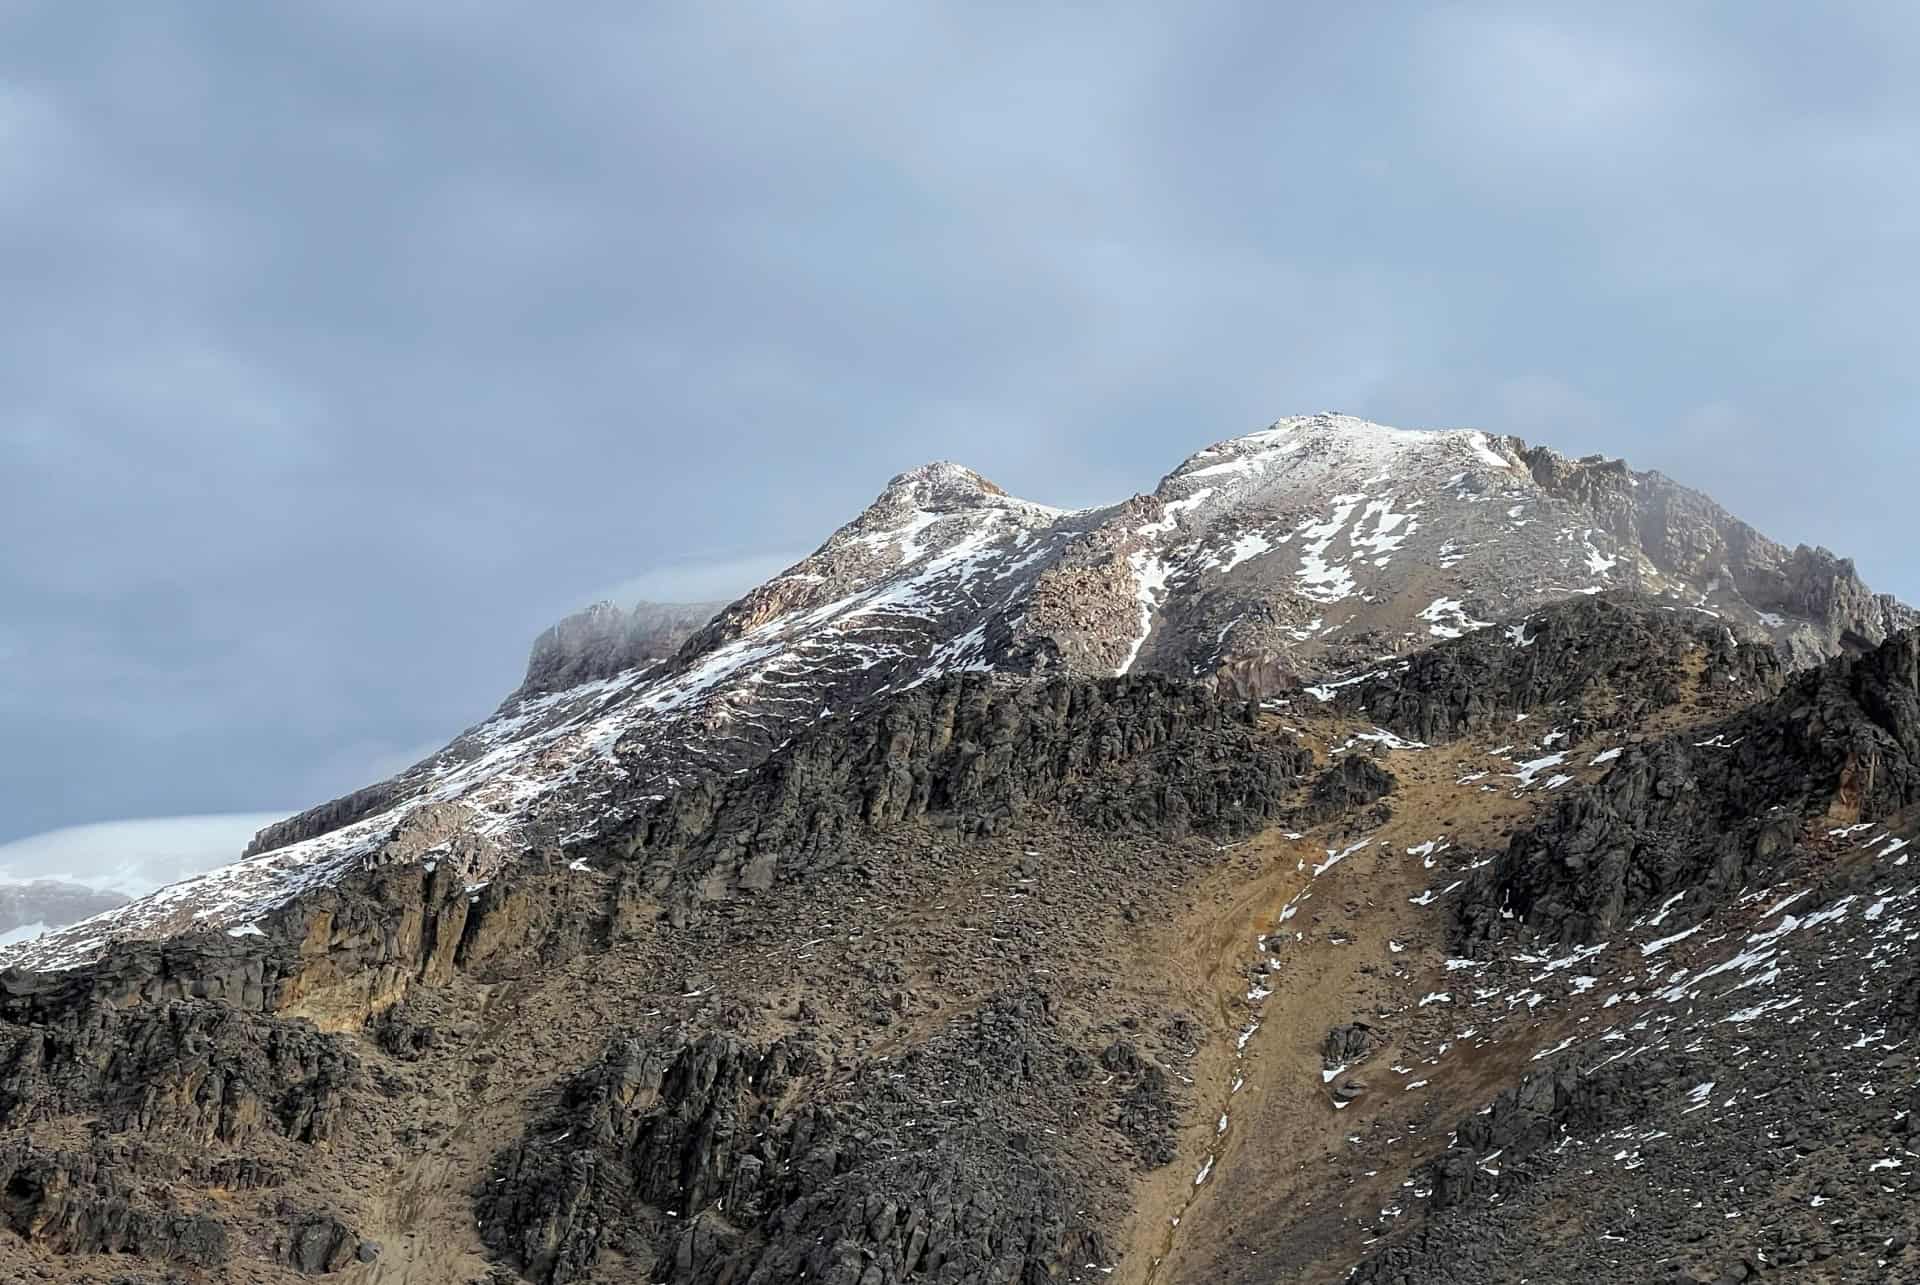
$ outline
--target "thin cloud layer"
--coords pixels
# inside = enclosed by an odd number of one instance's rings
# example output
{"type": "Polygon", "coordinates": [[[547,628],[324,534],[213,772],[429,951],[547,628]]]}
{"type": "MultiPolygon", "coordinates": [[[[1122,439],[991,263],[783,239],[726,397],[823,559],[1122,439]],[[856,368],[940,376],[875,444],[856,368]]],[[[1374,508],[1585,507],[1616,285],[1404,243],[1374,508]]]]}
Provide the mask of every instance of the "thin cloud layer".
{"type": "Polygon", "coordinates": [[[1077,506],[1147,488],[1191,449],[1288,413],[1336,408],[1410,426],[1470,425],[1628,457],[1703,486],[1771,533],[1853,553],[1876,585],[1920,598],[1901,518],[1920,452],[1909,346],[1916,281],[1920,18],[1910,6],[1391,4],[1311,12],[1248,4],[1124,4],[1086,13],[988,5],[567,6],[534,23],[504,4],[146,5],[109,15],[52,1],[0,6],[0,267],[9,285],[0,356],[0,838],[115,816],[237,811],[342,792],[477,719],[511,686],[538,630],[612,587],[708,598],[826,535],[904,467],[955,457],[1032,499],[1077,506]]]}
{"type": "Polygon", "coordinates": [[[287,816],[286,812],[146,818],[68,827],[0,844],[0,882],[21,883],[47,879],[136,896],[237,859],[257,831],[287,816]]]}

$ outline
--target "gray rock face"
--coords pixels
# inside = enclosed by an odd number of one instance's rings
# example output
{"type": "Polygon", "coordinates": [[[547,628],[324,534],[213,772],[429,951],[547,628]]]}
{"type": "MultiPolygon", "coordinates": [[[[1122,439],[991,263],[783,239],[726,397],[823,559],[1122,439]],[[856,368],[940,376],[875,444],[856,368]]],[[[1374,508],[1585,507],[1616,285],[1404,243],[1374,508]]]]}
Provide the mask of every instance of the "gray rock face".
{"type": "Polygon", "coordinates": [[[1370,760],[1357,756],[1342,757],[1314,781],[1304,818],[1307,823],[1314,824],[1354,811],[1389,795],[1395,783],[1392,774],[1370,760]]]}
{"type": "Polygon", "coordinates": [[[850,834],[925,819],[963,834],[987,834],[1037,804],[1061,805],[1084,823],[1108,832],[1239,833],[1289,806],[1297,780],[1311,765],[1311,754],[1295,745],[1264,745],[1253,733],[1250,707],[1152,676],[1090,682],[1060,679],[1006,688],[981,675],[960,675],[927,684],[892,700],[868,719],[825,722],[745,776],[718,778],[651,805],[605,841],[617,860],[632,861],[653,855],[654,887],[681,900],[710,898],[717,889],[767,887],[777,878],[800,878],[832,865],[850,834]]]}
{"type": "MultiPolygon", "coordinates": [[[[1285,735],[1255,730],[1248,706],[1154,677],[999,686],[984,675],[958,675],[896,696],[871,720],[821,722],[753,771],[697,781],[618,830],[570,849],[583,863],[612,863],[679,927],[699,919],[702,906],[826,878],[891,833],[917,824],[958,838],[991,834],[1040,809],[1053,811],[1103,834],[1236,837],[1302,807],[1311,755],[1285,735]]],[[[21,1110],[89,1110],[127,1085],[96,1079],[106,1073],[165,1080],[167,1074],[131,1055],[180,1043],[153,1033],[182,1031],[186,1046],[218,1048],[230,1039],[271,1064],[240,1063],[240,1084],[288,1094],[277,1118],[327,1121],[352,1065],[335,1059],[328,1041],[252,1027],[237,1017],[327,1004],[325,1013],[372,1021],[375,1040],[400,1055],[418,1052],[431,1037],[387,1005],[413,981],[439,982],[500,952],[539,940],[542,950],[579,951],[628,910],[527,899],[507,876],[476,886],[456,863],[422,862],[413,847],[407,860],[370,861],[332,883],[316,884],[239,936],[205,931],[112,943],[92,966],[68,971],[0,973],[0,1017],[22,1029],[9,1061],[21,1075],[13,1096],[21,1110]],[[100,1053],[112,1046],[130,1051],[103,1068],[100,1053]]],[[[527,880],[545,880],[552,862],[526,863],[527,880]]]]}
{"type": "Polygon", "coordinates": [[[1861,652],[1916,622],[1913,611],[1890,597],[1872,593],[1860,580],[1851,561],[1805,545],[1791,549],[1770,540],[1704,496],[1657,473],[1633,474],[1622,461],[1591,457],[1573,462],[1546,448],[1531,448],[1511,437],[1507,441],[1544,490],[1592,513],[1623,548],[1637,548],[1656,573],[1641,588],[1661,588],[1661,577],[1705,586],[1702,603],[1714,606],[1722,595],[1738,599],[1753,611],[1790,668],[1802,668],[1843,651],[1861,652]]]}
{"type": "Polygon", "coordinates": [[[305,1214],[289,1209],[286,1214],[289,1226],[278,1248],[279,1260],[303,1274],[320,1275],[340,1271],[356,1260],[361,1243],[356,1233],[331,1214],[305,1214]]]}
{"type": "Polygon", "coordinates": [[[0,1027],[0,1127],[15,1129],[64,1115],[91,1114],[115,1130],[163,1134],[205,1146],[243,1142],[262,1132],[306,1143],[324,1142],[336,1127],[340,1106],[358,1074],[354,1062],[335,1041],[308,1028],[278,1024],[258,1015],[209,1001],[177,1001],[169,1005],[118,1010],[103,1007],[66,1007],[33,1025],[0,1027]]]}
{"type": "Polygon", "coordinates": [[[368,786],[320,804],[264,828],[255,835],[241,855],[243,859],[289,847],[317,836],[350,826],[367,817],[381,812],[406,797],[406,789],[397,778],[368,786]]]}

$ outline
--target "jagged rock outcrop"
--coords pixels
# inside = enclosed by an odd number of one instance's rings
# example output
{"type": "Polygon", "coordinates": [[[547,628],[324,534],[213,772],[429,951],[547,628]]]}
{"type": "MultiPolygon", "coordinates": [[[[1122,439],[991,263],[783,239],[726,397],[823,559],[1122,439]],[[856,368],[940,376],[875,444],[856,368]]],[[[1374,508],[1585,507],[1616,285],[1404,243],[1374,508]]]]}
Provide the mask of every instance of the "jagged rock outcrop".
{"type": "Polygon", "coordinates": [[[1387,796],[1396,783],[1391,772],[1369,759],[1358,755],[1348,755],[1340,758],[1314,780],[1303,816],[1305,824],[1317,824],[1362,808],[1387,796]]]}
{"type": "Polygon", "coordinates": [[[22,1139],[0,1142],[0,1217],[7,1233],[65,1255],[135,1255],[153,1262],[209,1269],[223,1266],[229,1259],[229,1239],[225,1227],[210,1213],[161,1209],[110,1161],[83,1152],[43,1151],[22,1139]]]}
{"type": "Polygon", "coordinates": [[[1032,685],[1004,686],[983,675],[959,675],[932,682],[890,702],[883,712],[857,721],[823,723],[746,776],[704,783],[653,806],[608,845],[621,861],[660,851],[655,885],[685,882],[691,852],[703,897],[715,888],[763,888],[829,864],[855,826],[878,831],[919,818],[969,834],[990,833],[1008,818],[1038,804],[1059,805],[1086,824],[1105,830],[1149,829],[1176,837],[1192,829],[1237,833],[1269,817],[1286,804],[1312,757],[1297,746],[1256,733],[1250,706],[1152,676],[1090,682],[1058,679],[1032,685]]]}
{"type": "Polygon", "coordinates": [[[344,1101],[358,1074],[354,1062],[333,1039],[302,1024],[289,1024],[206,1001],[177,1001],[169,1005],[119,1010],[100,1005],[70,1010],[51,1023],[0,1027],[0,1127],[12,1129],[66,1115],[89,1114],[114,1130],[167,1135],[205,1145],[242,1142],[262,1131],[303,1142],[326,1141],[336,1128],[344,1101]]]}
{"type": "Polygon", "coordinates": [[[1787,666],[1800,669],[1842,652],[1862,653],[1917,622],[1912,610],[1890,596],[1871,592],[1859,578],[1852,561],[1804,544],[1789,550],[1730,514],[1706,496],[1657,473],[1634,474],[1622,461],[1593,456],[1577,460],[1509,438],[1508,442],[1544,490],[1577,501],[1624,545],[1637,545],[1660,575],[1729,587],[1757,612],[1790,619],[1793,624],[1766,622],[1787,666]]]}
{"type": "Polygon", "coordinates": [[[1137,1162],[1143,1169],[1155,1169],[1170,1163],[1176,1154],[1178,1111],[1165,1069],[1143,1056],[1131,1041],[1117,1040],[1102,1052],[1099,1060],[1101,1068],[1123,1087],[1101,1121],[1126,1137],[1133,1144],[1137,1162]]]}
{"type": "Polygon", "coordinates": [[[386,809],[405,795],[405,787],[396,779],[371,785],[317,805],[266,827],[257,833],[240,855],[243,859],[290,846],[323,834],[341,829],[386,809]]]}
{"type": "Polygon", "coordinates": [[[1528,931],[1562,943],[1598,940],[1638,911],[1676,893],[1707,903],[1787,862],[1812,834],[1885,818],[1920,801],[1920,632],[1901,633],[1862,657],[1841,657],[1795,679],[1780,695],[1713,725],[1628,746],[1605,778],[1563,800],[1538,824],[1516,834],[1475,894],[1461,904],[1462,934],[1470,942],[1498,936],[1505,916],[1514,916],[1528,931]]]}
{"type": "MultiPolygon", "coordinates": [[[[840,1140],[843,1129],[832,1115],[811,1115],[781,1130],[774,1114],[794,1075],[818,1069],[817,1059],[802,1041],[779,1042],[763,1050],[714,1034],[679,1046],[655,1047],[633,1037],[614,1041],[600,1061],[569,1080],[545,1128],[501,1157],[492,1178],[476,1194],[482,1235],[536,1282],[565,1282],[588,1276],[604,1247],[646,1262],[657,1254],[651,1242],[679,1230],[669,1222],[725,1200],[736,1224],[764,1215],[765,1180],[840,1140]]],[[[812,1162],[831,1175],[840,1163],[830,1152],[812,1162]]]]}
{"type": "Polygon", "coordinates": [[[1315,695],[1367,717],[1404,737],[1430,743],[1511,725],[1517,717],[1556,707],[1587,728],[1627,726],[1679,701],[1687,689],[1721,689],[1742,702],[1772,694],[1787,678],[1771,646],[1737,642],[1723,623],[1694,612],[1675,612],[1641,595],[1578,598],[1538,610],[1504,628],[1481,630],[1378,669],[1315,689],[1315,695]]]}
{"type": "MultiPolygon", "coordinates": [[[[696,782],[649,806],[630,831],[577,847],[582,859],[629,871],[628,881],[685,924],[704,902],[757,893],[834,869],[859,845],[912,822],[963,836],[991,834],[1015,818],[1046,807],[1104,833],[1240,835],[1293,807],[1312,756],[1281,733],[1255,728],[1250,707],[1154,677],[1009,687],[964,674],[899,695],[879,719],[822,722],[751,773],[696,782]]],[[[565,860],[475,885],[456,816],[435,827],[427,809],[409,815],[389,842],[403,857],[364,859],[353,876],[317,888],[259,920],[250,934],[194,932],[168,941],[116,943],[94,967],[65,974],[0,973],[0,1013],[19,1023],[70,1023],[93,1007],[207,998],[251,1012],[301,1014],[330,1025],[360,1025],[401,999],[414,982],[439,983],[483,960],[533,940],[584,950],[616,912],[597,902],[539,892],[565,860]]]]}
{"type": "Polygon", "coordinates": [[[1092,1059],[1062,1043],[1043,995],[1003,995],[908,1056],[897,1073],[869,1066],[824,1102],[796,1108],[784,1099],[827,1069],[800,1039],[758,1048],[714,1035],[666,1048],[624,1038],[567,1083],[555,1108],[529,1137],[503,1153],[476,1197],[482,1234],[530,1280],[549,1285],[587,1278],[609,1251],[686,1285],[805,1279],[841,1285],[901,1285],[914,1279],[1009,1283],[1059,1278],[1066,1266],[1102,1261],[1103,1249],[1074,1207],[1065,1185],[1018,1134],[1024,1100],[1080,1097],[1091,1079],[1092,1059]],[[974,1119],[966,1129],[927,1129],[924,1116],[974,1119]]]}
{"type": "Polygon", "coordinates": [[[1324,1039],[1322,1049],[1323,1064],[1328,1068],[1345,1067],[1362,1061],[1385,1041],[1386,1035],[1378,1026],[1362,1021],[1355,1021],[1332,1028],[1324,1039]]]}
{"type": "Polygon", "coordinates": [[[356,1262],[372,1262],[377,1256],[377,1247],[361,1240],[354,1230],[332,1214],[304,1212],[290,1207],[282,1210],[286,1231],[274,1248],[277,1260],[305,1275],[320,1275],[338,1272],[356,1262]]]}
{"type": "Polygon", "coordinates": [[[1523,1178],[1525,1159],[1573,1129],[1587,1135],[1651,1115],[1650,1096],[1667,1095],[1680,1099],[1694,1082],[1683,1062],[1657,1059],[1616,1063],[1593,1075],[1572,1067],[1526,1075],[1493,1097],[1488,1106],[1458,1121],[1452,1133],[1454,1142],[1418,1177],[1432,1186],[1431,1211],[1444,1211],[1512,1185],[1523,1178]],[[1483,1165],[1481,1157],[1496,1155],[1503,1165],[1483,1165]]]}

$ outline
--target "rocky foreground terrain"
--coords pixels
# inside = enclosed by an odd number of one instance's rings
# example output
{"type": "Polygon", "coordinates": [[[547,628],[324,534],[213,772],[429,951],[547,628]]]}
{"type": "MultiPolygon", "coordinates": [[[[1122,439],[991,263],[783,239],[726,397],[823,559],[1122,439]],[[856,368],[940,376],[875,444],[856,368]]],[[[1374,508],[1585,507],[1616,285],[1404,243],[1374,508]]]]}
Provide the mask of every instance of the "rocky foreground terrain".
{"type": "Polygon", "coordinates": [[[916,469],[785,575],[713,611],[595,609],[542,636],[523,684],[494,715],[409,772],[273,826],[236,865],[9,949],[0,983],[0,1278],[49,1281],[660,1282],[688,1285],[1130,1282],[1894,1281],[1920,1279],[1911,1179],[1920,1009],[1920,640],[1913,615],[1824,551],[1781,547],[1671,480],[1473,432],[1410,433],[1317,416],[1203,450],[1143,497],[1071,513],[1013,499],[957,465],[916,469]]]}

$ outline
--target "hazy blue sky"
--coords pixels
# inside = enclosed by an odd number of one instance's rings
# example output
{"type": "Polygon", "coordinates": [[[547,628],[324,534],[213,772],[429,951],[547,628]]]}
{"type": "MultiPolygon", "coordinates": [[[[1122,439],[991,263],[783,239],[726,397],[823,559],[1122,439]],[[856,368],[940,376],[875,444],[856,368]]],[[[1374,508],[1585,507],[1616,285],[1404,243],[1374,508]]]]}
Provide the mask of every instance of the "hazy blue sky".
{"type": "Polygon", "coordinates": [[[1702,486],[1772,534],[1850,552],[1875,584],[1920,599],[1912,526],[1920,194],[1920,8],[1908,3],[1536,4],[753,5],[596,3],[0,4],[0,839],[111,817],[289,808],[380,776],[484,713],[515,681],[530,636],[564,611],[624,583],[660,594],[730,594],[816,542],[904,466],[956,457],[1033,499],[1084,504],[1149,488],[1192,449],[1290,413],[1336,408],[1408,426],[1476,426],[1621,455],[1702,486]]]}

